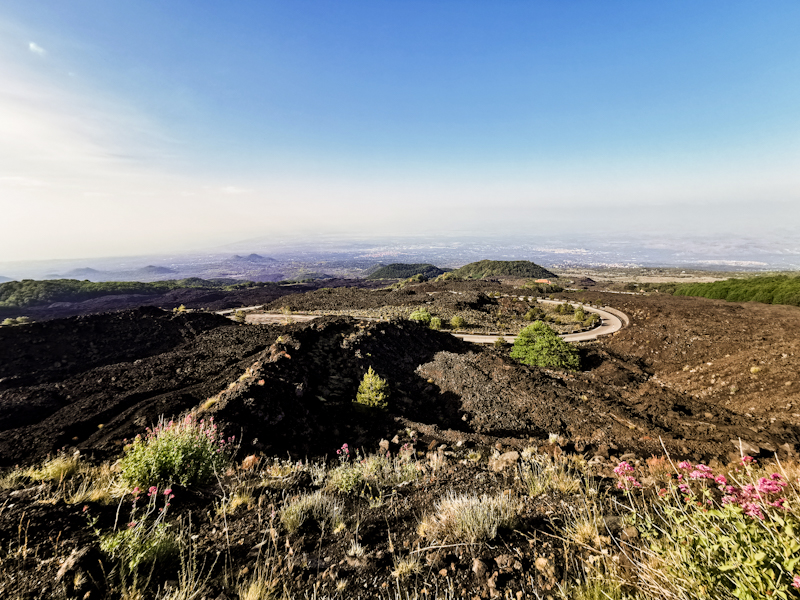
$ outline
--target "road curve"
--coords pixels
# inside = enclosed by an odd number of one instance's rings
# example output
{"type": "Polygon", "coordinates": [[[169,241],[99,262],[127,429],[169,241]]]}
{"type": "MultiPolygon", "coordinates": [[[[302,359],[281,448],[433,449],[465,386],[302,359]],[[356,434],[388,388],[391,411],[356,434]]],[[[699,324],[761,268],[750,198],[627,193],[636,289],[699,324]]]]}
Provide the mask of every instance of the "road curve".
{"type": "MultiPolygon", "coordinates": [[[[601,319],[601,324],[597,327],[587,331],[570,334],[560,334],[561,338],[569,342],[590,341],[605,335],[610,335],[628,325],[629,321],[628,317],[620,311],[608,307],[598,308],[584,306],[584,311],[596,313],[601,319]]],[[[510,343],[514,342],[518,336],[512,335],[493,335],[457,334],[455,336],[472,343],[491,344],[501,337],[510,343]]],[[[544,303],[558,304],[563,302],[548,300],[539,300],[544,303]]],[[[575,307],[579,304],[570,303],[575,307]]]]}
{"type": "MultiPolygon", "coordinates": [[[[629,321],[627,315],[615,309],[608,307],[598,308],[583,306],[584,311],[596,313],[602,320],[599,326],[587,331],[569,334],[561,334],[562,339],[569,342],[590,341],[605,335],[610,335],[628,325],[629,321]]],[[[321,315],[288,314],[278,313],[247,313],[245,322],[253,324],[285,324],[289,322],[301,322],[313,320],[321,315]]],[[[469,334],[453,333],[453,335],[471,343],[491,344],[501,337],[511,344],[516,340],[516,335],[486,334],[469,334]]],[[[558,304],[563,302],[551,300],[539,300],[544,303],[558,304]]],[[[577,307],[577,303],[569,303],[577,307]]],[[[230,311],[219,311],[221,313],[230,311]]]]}

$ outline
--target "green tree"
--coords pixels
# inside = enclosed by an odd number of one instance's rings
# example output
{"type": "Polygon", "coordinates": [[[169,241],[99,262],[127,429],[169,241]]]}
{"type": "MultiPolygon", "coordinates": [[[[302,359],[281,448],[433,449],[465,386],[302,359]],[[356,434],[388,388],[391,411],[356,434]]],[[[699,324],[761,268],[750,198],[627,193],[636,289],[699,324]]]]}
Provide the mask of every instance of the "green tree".
{"type": "Polygon", "coordinates": [[[431,321],[431,316],[429,312],[425,309],[420,309],[411,313],[408,320],[416,321],[426,325],[430,325],[431,321]]]}
{"type": "Polygon", "coordinates": [[[388,408],[389,387],[387,382],[379,376],[370,365],[368,370],[365,374],[360,384],[355,401],[356,404],[364,407],[385,410],[388,408]]]}
{"type": "Polygon", "coordinates": [[[541,321],[536,321],[522,330],[519,334],[510,353],[511,357],[527,365],[573,370],[578,370],[580,365],[578,352],[576,348],[563,340],[549,327],[541,321]]]}

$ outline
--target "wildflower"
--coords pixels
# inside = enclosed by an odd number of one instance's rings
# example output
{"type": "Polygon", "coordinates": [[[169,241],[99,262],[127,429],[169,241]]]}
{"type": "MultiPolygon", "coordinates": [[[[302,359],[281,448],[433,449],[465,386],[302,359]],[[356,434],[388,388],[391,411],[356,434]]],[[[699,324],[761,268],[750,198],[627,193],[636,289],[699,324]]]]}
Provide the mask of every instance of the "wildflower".
{"type": "Polygon", "coordinates": [[[785,505],[784,507],[784,503],[787,502],[787,498],[783,497],[769,503],[769,505],[778,508],[786,510],[788,510],[788,509],[785,505]]]}
{"type": "Polygon", "coordinates": [[[82,512],[86,512],[89,508],[89,506],[88,505],[84,505],[82,511],[82,512]]]}
{"type": "Polygon", "coordinates": [[[720,487],[720,489],[727,484],[727,481],[724,475],[719,475],[714,478],[714,480],[720,487]]]}
{"type": "Polygon", "coordinates": [[[792,587],[796,588],[800,588],[800,575],[795,575],[793,579],[792,586],[792,587]]]}
{"type": "Polygon", "coordinates": [[[658,495],[661,497],[662,497],[666,496],[667,492],[668,491],[664,488],[660,488],[658,491],[658,495]]]}
{"type": "Polygon", "coordinates": [[[167,488],[164,492],[163,491],[164,495],[168,496],[173,493],[171,488],[167,488]]]}
{"type": "Polygon", "coordinates": [[[619,465],[612,471],[619,476],[623,476],[634,471],[634,468],[630,464],[625,461],[619,463],[619,465]]]}
{"type": "Polygon", "coordinates": [[[691,470],[692,466],[691,465],[688,461],[683,461],[678,464],[678,468],[682,469],[683,470],[691,470]]]}

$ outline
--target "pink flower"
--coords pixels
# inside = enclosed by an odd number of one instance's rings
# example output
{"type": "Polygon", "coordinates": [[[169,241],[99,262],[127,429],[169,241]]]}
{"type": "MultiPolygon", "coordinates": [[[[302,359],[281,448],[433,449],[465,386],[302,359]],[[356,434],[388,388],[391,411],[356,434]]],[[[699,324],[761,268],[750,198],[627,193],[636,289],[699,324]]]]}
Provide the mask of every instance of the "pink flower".
{"type": "Polygon", "coordinates": [[[623,476],[634,471],[634,468],[630,464],[625,461],[619,463],[619,465],[612,471],[619,476],[623,476]]]}
{"type": "Polygon", "coordinates": [[[688,461],[683,461],[678,464],[678,468],[685,470],[691,470],[692,466],[691,465],[688,461]]]}
{"type": "Polygon", "coordinates": [[[173,489],[169,488],[163,491],[164,495],[168,495],[172,494],[172,490],[173,489]]]}
{"type": "Polygon", "coordinates": [[[792,587],[796,588],[800,588],[800,575],[795,575],[792,582],[792,587]]]}
{"type": "Polygon", "coordinates": [[[715,482],[721,486],[726,486],[727,482],[726,478],[722,475],[717,475],[714,479],[715,482]]]}
{"type": "Polygon", "coordinates": [[[787,507],[784,506],[784,503],[787,502],[787,498],[782,497],[774,501],[769,503],[769,505],[778,508],[782,509],[787,510],[787,507]]]}

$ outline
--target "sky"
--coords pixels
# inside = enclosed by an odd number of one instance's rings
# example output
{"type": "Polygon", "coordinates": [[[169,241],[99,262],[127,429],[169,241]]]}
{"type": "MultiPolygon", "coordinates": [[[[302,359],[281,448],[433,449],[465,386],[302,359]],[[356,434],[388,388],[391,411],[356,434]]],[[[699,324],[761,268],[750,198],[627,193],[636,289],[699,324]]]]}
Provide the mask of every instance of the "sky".
{"type": "Polygon", "coordinates": [[[377,0],[218,2],[203,0],[5,0],[0,13],[0,262],[190,251],[256,238],[429,234],[545,236],[563,232],[737,235],[800,230],[800,2],[691,1],[377,0]]]}

